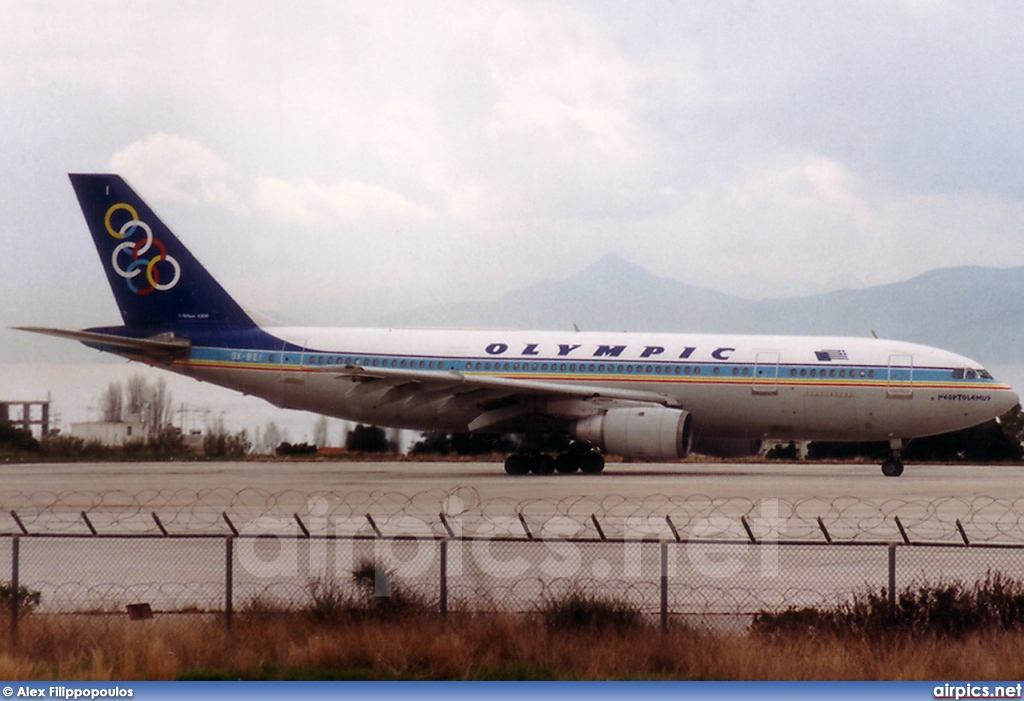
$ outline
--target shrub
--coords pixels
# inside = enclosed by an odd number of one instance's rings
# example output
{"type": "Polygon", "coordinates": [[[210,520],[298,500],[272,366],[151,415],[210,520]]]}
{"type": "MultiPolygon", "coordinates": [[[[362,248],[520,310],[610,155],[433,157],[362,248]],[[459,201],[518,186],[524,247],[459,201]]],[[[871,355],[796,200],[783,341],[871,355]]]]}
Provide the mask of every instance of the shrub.
{"type": "Polygon", "coordinates": [[[510,435],[502,434],[425,432],[420,441],[414,444],[409,451],[411,455],[430,455],[434,454],[445,455],[453,453],[462,456],[485,455],[513,452],[519,445],[510,435]]]}
{"type": "MultiPolygon", "coordinates": [[[[41,592],[29,589],[23,585],[18,586],[18,602],[19,610],[23,612],[27,612],[31,611],[37,607],[41,600],[41,592]]],[[[11,582],[0,582],[0,607],[4,612],[10,609],[13,588],[11,582]]]]}
{"type": "Polygon", "coordinates": [[[287,609],[269,598],[263,592],[252,596],[245,601],[237,610],[238,615],[248,622],[259,621],[265,622],[274,618],[278,618],[288,613],[287,609]]]}
{"type": "Polygon", "coordinates": [[[421,595],[408,591],[403,583],[395,577],[393,572],[384,568],[372,560],[363,559],[352,572],[353,580],[360,595],[357,600],[360,610],[381,617],[402,616],[431,614],[433,610],[430,604],[421,595]]]}
{"type": "Polygon", "coordinates": [[[189,451],[185,442],[185,438],[178,426],[168,425],[147,437],[146,444],[149,451],[158,455],[174,456],[187,454],[189,451]]]}
{"type": "Polygon", "coordinates": [[[40,445],[29,430],[17,427],[5,421],[0,421],[0,450],[6,450],[18,452],[31,452],[35,453],[40,451],[40,445]]]}
{"type": "Polygon", "coordinates": [[[355,452],[387,452],[390,448],[384,429],[378,427],[359,424],[346,435],[346,449],[355,452]]]}
{"type": "Polygon", "coordinates": [[[280,444],[276,449],[276,454],[280,456],[305,455],[311,455],[317,453],[318,449],[315,444],[309,444],[304,442],[296,445],[286,441],[280,444]]]}
{"type": "MultiPolygon", "coordinates": [[[[351,574],[354,589],[346,587],[333,577],[316,577],[308,580],[305,589],[309,597],[309,606],[302,611],[316,621],[360,620],[386,620],[434,614],[434,607],[421,596],[407,590],[392,572],[381,567],[372,560],[361,560],[351,574]]],[[[274,615],[286,613],[286,609],[261,596],[250,599],[240,612],[249,618],[268,618],[274,615]]]]}
{"type": "Polygon", "coordinates": [[[781,612],[757,612],[749,630],[756,635],[774,637],[794,635],[823,635],[839,637],[847,636],[875,640],[901,635],[912,637],[932,636],[960,638],[974,632],[1024,629],[1024,583],[1006,577],[999,573],[988,572],[986,577],[969,587],[959,582],[930,585],[908,586],[897,594],[895,609],[891,608],[887,591],[883,589],[855,596],[853,602],[823,609],[811,608],[791,608],[781,612]]]}
{"type": "Polygon", "coordinates": [[[572,590],[564,598],[547,598],[538,611],[539,616],[550,629],[612,629],[618,631],[633,628],[644,627],[646,623],[641,612],[637,607],[622,601],[603,597],[579,590],[572,590]]]}
{"type": "Polygon", "coordinates": [[[242,458],[250,451],[252,446],[249,440],[247,431],[243,429],[232,435],[221,427],[215,427],[206,431],[203,437],[203,452],[208,457],[242,458]]]}
{"type": "Polygon", "coordinates": [[[342,587],[334,578],[328,577],[323,578],[317,577],[307,582],[306,590],[310,597],[312,603],[310,612],[317,620],[331,620],[342,614],[350,612],[355,606],[352,596],[344,592],[342,587]]]}
{"type": "Polygon", "coordinates": [[[120,449],[121,454],[124,459],[133,460],[141,459],[145,458],[148,454],[146,442],[145,438],[136,438],[128,440],[121,444],[120,449]]]}
{"type": "Polygon", "coordinates": [[[43,455],[58,457],[76,457],[84,455],[86,443],[84,439],[80,437],[61,434],[51,434],[43,438],[40,443],[41,448],[43,455]]]}

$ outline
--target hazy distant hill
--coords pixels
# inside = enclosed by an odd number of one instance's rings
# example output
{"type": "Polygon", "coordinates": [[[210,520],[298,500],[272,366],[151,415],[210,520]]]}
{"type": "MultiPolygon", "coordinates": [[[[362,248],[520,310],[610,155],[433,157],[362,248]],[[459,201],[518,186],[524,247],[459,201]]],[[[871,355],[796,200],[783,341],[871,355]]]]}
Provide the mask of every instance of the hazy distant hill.
{"type": "Polygon", "coordinates": [[[430,306],[375,320],[389,326],[432,326],[569,329],[575,324],[586,330],[868,335],[874,330],[880,336],[919,342],[953,350],[988,363],[1024,363],[1024,267],[1001,269],[966,267],[936,270],[901,283],[794,298],[754,301],[658,277],[615,256],[608,256],[576,275],[561,281],[548,281],[508,294],[496,301],[430,306]]]}

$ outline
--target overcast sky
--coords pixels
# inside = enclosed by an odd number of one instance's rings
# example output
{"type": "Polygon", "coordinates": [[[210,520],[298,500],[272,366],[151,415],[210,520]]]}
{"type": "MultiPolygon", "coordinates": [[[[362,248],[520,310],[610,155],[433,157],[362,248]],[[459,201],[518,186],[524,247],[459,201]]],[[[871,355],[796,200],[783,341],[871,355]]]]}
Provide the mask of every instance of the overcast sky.
{"type": "MultiPolygon", "coordinates": [[[[28,2],[0,0],[0,295],[0,323],[79,327],[120,322],[66,176],[67,172],[112,171],[123,174],[241,304],[306,322],[348,324],[382,313],[439,301],[492,298],[547,278],[565,278],[612,252],[658,275],[720,288],[742,283],[744,293],[770,288],[736,280],[753,273],[801,291],[893,282],[942,266],[1024,266],[1024,3],[931,0],[820,2],[514,2],[28,2]]],[[[0,359],[41,346],[5,329],[0,359]]]]}

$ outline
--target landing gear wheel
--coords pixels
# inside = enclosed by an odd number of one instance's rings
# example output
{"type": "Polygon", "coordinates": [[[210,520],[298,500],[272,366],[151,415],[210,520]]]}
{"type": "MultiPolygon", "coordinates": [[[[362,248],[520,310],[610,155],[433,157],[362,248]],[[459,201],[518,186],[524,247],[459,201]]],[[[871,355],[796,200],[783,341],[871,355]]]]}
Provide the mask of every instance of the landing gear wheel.
{"type": "Polygon", "coordinates": [[[580,464],[580,471],[586,474],[596,474],[603,471],[605,464],[603,456],[597,452],[589,452],[579,456],[580,464]]]}
{"type": "Polygon", "coordinates": [[[582,456],[570,452],[560,454],[555,460],[555,467],[556,471],[562,474],[573,474],[579,470],[582,456]]]}
{"type": "Polygon", "coordinates": [[[514,454],[505,459],[505,470],[507,474],[519,476],[528,474],[530,470],[530,462],[528,457],[520,454],[514,454]]]}
{"type": "Polygon", "coordinates": [[[901,452],[910,441],[906,439],[896,438],[890,438],[890,453],[889,457],[885,459],[881,466],[883,474],[888,477],[898,477],[904,472],[904,465],[901,456],[901,452]]]}
{"type": "Polygon", "coordinates": [[[884,475],[888,477],[898,477],[904,472],[904,465],[902,460],[896,457],[889,457],[882,463],[881,468],[884,475]]]}
{"type": "Polygon", "coordinates": [[[531,458],[531,472],[536,475],[550,475],[554,473],[556,468],[556,461],[552,456],[545,454],[540,454],[531,458]]]}

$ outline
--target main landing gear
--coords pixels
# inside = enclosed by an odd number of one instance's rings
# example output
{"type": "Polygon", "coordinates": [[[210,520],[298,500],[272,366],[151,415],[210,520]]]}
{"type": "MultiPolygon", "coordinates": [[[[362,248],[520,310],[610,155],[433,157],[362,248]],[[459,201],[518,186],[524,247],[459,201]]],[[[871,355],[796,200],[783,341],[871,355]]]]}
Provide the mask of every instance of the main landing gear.
{"type": "Polygon", "coordinates": [[[885,459],[881,466],[882,473],[888,477],[898,477],[904,472],[904,464],[900,456],[905,442],[901,439],[892,439],[890,442],[890,456],[885,459]]]}
{"type": "Polygon", "coordinates": [[[521,453],[510,455],[505,462],[505,471],[511,475],[525,475],[529,473],[537,475],[550,475],[556,472],[563,474],[571,474],[578,471],[588,474],[595,474],[603,471],[605,463],[602,454],[594,449],[583,446],[572,446],[569,450],[554,457],[544,453],[521,453]]]}

